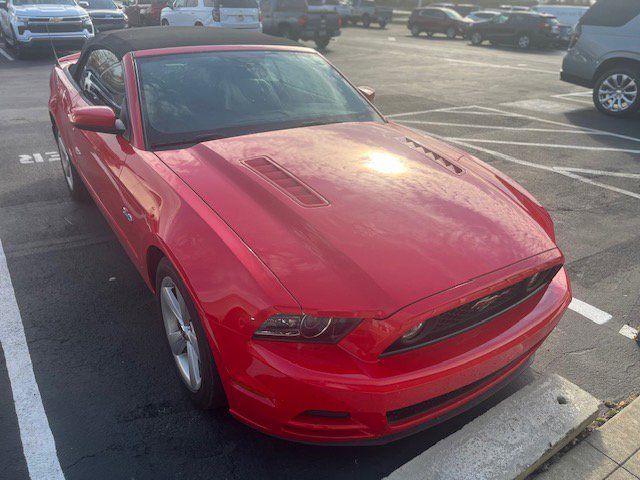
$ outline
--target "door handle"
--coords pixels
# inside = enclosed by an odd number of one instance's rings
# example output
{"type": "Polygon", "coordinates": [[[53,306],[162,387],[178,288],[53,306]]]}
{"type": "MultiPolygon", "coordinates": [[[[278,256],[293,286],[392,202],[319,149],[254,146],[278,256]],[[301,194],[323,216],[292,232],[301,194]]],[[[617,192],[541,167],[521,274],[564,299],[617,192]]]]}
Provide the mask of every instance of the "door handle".
{"type": "Polygon", "coordinates": [[[122,207],[122,212],[125,218],[126,218],[128,222],[132,222],[133,221],[133,217],[129,211],[126,207],[122,207]]]}

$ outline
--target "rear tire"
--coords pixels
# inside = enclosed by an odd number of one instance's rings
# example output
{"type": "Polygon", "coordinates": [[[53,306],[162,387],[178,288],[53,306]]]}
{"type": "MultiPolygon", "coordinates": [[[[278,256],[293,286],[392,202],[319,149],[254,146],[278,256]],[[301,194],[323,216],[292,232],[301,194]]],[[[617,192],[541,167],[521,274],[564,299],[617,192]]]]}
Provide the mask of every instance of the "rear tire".
{"type": "Polygon", "coordinates": [[[298,39],[295,35],[292,28],[290,26],[286,25],[282,25],[279,30],[279,33],[281,37],[286,38],[293,41],[298,41],[298,39]]]}
{"type": "Polygon", "coordinates": [[[362,19],[363,27],[365,28],[369,28],[371,24],[371,20],[369,16],[368,15],[364,15],[362,19]]]}
{"type": "Polygon", "coordinates": [[[204,25],[200,22],[196,22],[194,26],[198,27],[202,27],[204,25]]]}
{"type": "Polygon", "coordinates": [[[175,325],[184,325],[177,331],[185,332],[184,339],[185,354],[190,360],[188,343],[192,345],[197,345],[197,361],[199,378],[199,382],[191,382],[186,378],[180,368],[181,363],[178,356],[174,354],[171,344],[167,341],[169,352],[176,362],[176,369],[179,377],[185,385],[189,395],[198,408],[205,409],[219,408],[227,405],[227,400],[219,374],[203,327],[195,305],[181,278],[171,263],[165,257],[159,263],[156,275],[156,296],[161,310],[167,336],[169,336],[170,330],[171,309],[166,299],[172,295],[178,302],[183,322],[176,322],[175,325]]]}
{"type": "Polygon", "coordinates": [[[417,25],[413,25],[411,28],[411,32],[412,36],[417,37],[420,35],[421,31],[421,30],[417,25]]]}
{"type": "Polygon", "coordinates": [[[622,66],[603,73],[596,82],[593,91],[593,100],[596,107],[600,112],[613,117],[626,117],[635,114],[640,108],[640,71],[622,66]]]}
{"type": "Polygon", "coordinates": [[[315,43],[318,50],[325,50],[328,45],[330,42],[330,37],[323,37],[315,39],[315,43]]]}
{"type": "Polygon", "coordinates": [[[457,32],[455,28],[451,26],[449,27],[448,27],[445,33],[448,39],[455,39],[457,35],[457,32]]]}
{"type": "Polygon", "coordinates": [[[432,38],[434,36],[434,32],[426,32],[426,34],[428,38],[432,38]]]}
{"type": "Polygon", "coordinates": [[[474,31],[470,36],[470,40],[472,44],[472,45],[479,46],[483,43],[484,40],[482,35],[480,32],[474,31]]]}
{"type": "Polygon", "coordinates": [[[381,29],[384,29],[385,28],[387,24],[386,20],[382,20],[378,22],[381,29]]]}
{"type": "Polygon", "coordinates": [[[162,19],[161,24],[161,26],[169,26],[169,23],[167,19],[162,19]]]}
{"type": "Polygon", "coordinates": [[[516,44],[519,49],[526,50],[530,48],[531,48],[531,39],[529,35],[525,33],[526,34],[520,34],[517,39],[516,44]]]}

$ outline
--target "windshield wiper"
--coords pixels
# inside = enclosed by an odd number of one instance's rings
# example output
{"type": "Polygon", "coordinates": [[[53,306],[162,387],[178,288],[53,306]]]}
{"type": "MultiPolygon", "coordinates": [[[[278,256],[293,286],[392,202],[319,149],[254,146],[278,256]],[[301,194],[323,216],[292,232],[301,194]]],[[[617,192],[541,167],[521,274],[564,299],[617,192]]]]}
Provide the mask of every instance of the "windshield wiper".
{"type": "Polygon", "coordinates": [[[153,148],[161,148],[181,146],[189,147],[203,142],[220,139],[227,138],[227,135],[213,134],[204,134],[184,140],[174,141],[175,142],[158,143],[150,145],[153,148]]]}

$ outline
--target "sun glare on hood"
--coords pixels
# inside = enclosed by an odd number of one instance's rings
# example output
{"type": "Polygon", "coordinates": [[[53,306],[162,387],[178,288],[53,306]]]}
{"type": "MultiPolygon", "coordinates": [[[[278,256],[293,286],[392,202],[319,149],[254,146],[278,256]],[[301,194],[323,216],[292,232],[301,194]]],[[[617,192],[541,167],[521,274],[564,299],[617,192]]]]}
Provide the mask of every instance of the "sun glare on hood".
{"type": "Polygon", "coordinates": [[[367,155],[368,160],[365,164],[366,167],[379,173],[395,175],[405,173],[407,170],[401,159],[393,155],[381,152],[372,152],[367,155]]]}

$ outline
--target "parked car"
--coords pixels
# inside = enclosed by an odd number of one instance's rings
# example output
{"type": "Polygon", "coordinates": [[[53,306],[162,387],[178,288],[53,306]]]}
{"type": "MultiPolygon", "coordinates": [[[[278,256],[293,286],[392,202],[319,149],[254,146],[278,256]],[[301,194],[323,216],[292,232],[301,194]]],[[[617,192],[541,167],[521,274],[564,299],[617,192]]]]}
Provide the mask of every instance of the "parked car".
{"type": "Polygon", "coordinates": [[[337,13],[328,11],[318,12],[310,12],[306,0],[261,0],[260,6],[263,17],[263,32],[295,40],[314,41],[319,49],[324,49],[329,43],[331,38],[341,35],[341,18],[337,13]]]}
{"type": "Polygon", "coordinates": [[[380,5],[374,0],[350,0],[350,4],[352,8],[351,16],[349,20],[354,25],[361,21],[364,27],[367,28],[373,23],[377,23],[382,29],[392,20],[393,14],[393,10],[392,8],[380,5]]]}
{"type": "Polygon", "coordinates": [[[500,5],[499,10],[506,12],[526,12],[531,10],[531,7],[527,6],[517,5],[500,5]]]}
{"type": "MultiPolygon", "coordinates": [[[[74,199],[92,197],[158,302],[158,322],[147,327],[165,329],[168,355],[194,404],[201,408],[223,407],[244,423],[275,436],[310,443],[382,444],[434,425],[470,408],[502,387],[524,370],[571,302],[571,290],[550,215],[528,192],[501,172],[456,147],[388,120],[373,107],[374,91],[368,87],[355,88],[317,52],[287,40],[239,30],[153,27],[109,32],[52,68],[48,105],[65,181],[74,199]]],[[[134,350],[146,339],[137,336],[126,343],[134,350]]]]}
{"type": "Polygon", "coordinates": [[[413,36],[419,36],[423,31],[430,37],[437,33],[444,33],[449,39],[453,39],[459,36],[465,37],[468,27],[474,23],[470,20],[463,17],[457,12],[451,9],[438,7],[426,7],[414,9],[408,20],[407,27],[411,32],[413,36]]]}
{"type": "Polygon", "coordinates": [[[195,26],[218,27],[261,31],[260,11],[257,0],[174,0],[161,11],[161,26],[195,26]]]}
{"type": "Polygon", "coordinates": [[[86,40],[94,36],[93,24],[88,13],[73,0],[0,0],[0,30],[7,45],[19,59],[26,57],[30,51],[40,48],[50,49],[52,44],[56,47],[63,49],[67,48],[78,49],[82,47],[86,40]]]}
{"type": "Polygon", "coordinates": [[[464,17],[468,15],[472,12],[479,10],[479,6],[474,4],[455,4],[451,9],[457,12],[462,16],[464,17]]]}
{"type": "Polygon", "coordinates": [[[167,0],[123,0],[124,10],[128,18],[129,26],[155,26],[160,25],[161,10],[167,6],[167,0]]]}
{"type": "Polygon", "coordinates": [[[599,0],[581,19],[576,29],[572,44],[564,59],[561,74],[561,80],[593,89],[593,101],[599,111],[608,115],[621,117],[636,113],[640,107],[640,2],[633,0],[599,0]]]}
{"type": "Polygon", "coordinates": [[[80,3],[86,4],[84,7],[90,15],[96,33],[109,30],[127,28],[128,26],[128,19],[125,13],[111,0],[86,0],[80,3]]]}
{"type": "Polygon", "coordinates": [[[485,40],[493,44],[514,45],[521,49],[528,49],[532,47],[548,47],[557,45],[559,38],[559,27],[557,19],[552,16],[529,12],[504,12],[490,21],[472,24],[469,28],[468,35],[473,45],[481,45],[485,40]]]}
{"type": "Polygon", "coordinates": [[[559,34],[560,38],[560,46],[567,47],[570,43],[574,30],[582,16],[588,11],[589,7],[575,6],[551,5],[541,5],[539,6],[532,7],[532,11],[552,15],[556,17],[560,25],[560,30],[559,34]]]}
{"type": "Polygon", "coordinates": [[[475,23],[478,22],[483,22],[491,20],[502,13],[500,11],[492,10],[481,10],[472,12],[465,17],[475,23]]]}

